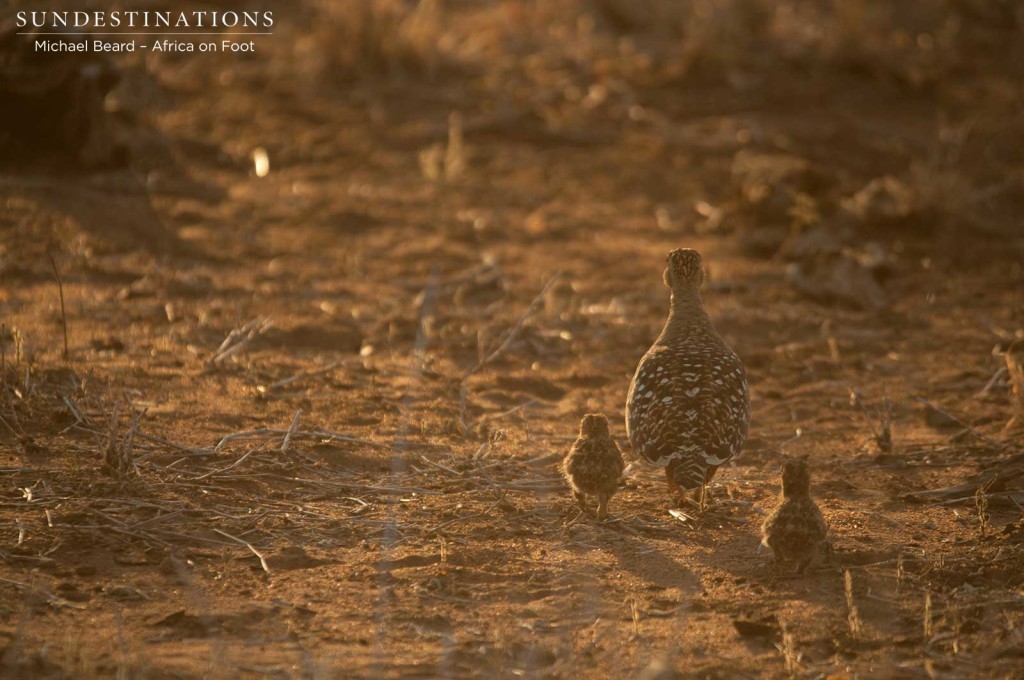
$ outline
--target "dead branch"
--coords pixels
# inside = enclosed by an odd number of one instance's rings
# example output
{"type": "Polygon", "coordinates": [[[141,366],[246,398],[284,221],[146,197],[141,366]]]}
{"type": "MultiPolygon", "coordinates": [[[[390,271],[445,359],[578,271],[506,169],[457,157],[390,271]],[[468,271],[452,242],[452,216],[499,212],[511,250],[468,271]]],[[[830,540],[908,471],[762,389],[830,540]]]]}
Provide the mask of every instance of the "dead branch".
{"type": "MultiPolygon", "coordinates": [[[[334,441],[342,441],[360,444],[381,449],[390,450],[390,446],[341,434],[321,430],[307,431],[292,431],[292,439],[311,439],[325,442],[334,441]]],[[[287,434],[289,430],[277,428],[259,428],[257,429],[233,433],[224,436],[213,449],[214,453],[220,451],[230,442],[243,439],[273,439],[287,434]]]]}
{"type": "Polygon", "coordinates": [[[466,370],[461,377],[462,382],[501,355],[512,343],[518,336],[527,321],[543,306],[544,298],[552,286],[561,278],[561,272],[556,272],[547,282],[540,292],[533,300],[523,314],[506,334],[503,340],[496,349],[472,367],[466,370]]]}
{"type": "Polygon", "coordinates": [[[265,558],[263,554],[258,551],[253,545],[241,539],[214,527],[213,531],[237,543],[246,547],[257,557],[264,572],[269,575],[271,573],[265,558]]]}
{"type": "Polygon", "coordinates": [[[209,371],[240,352],[256,338],[272,327],[272,320],[268,318],[256,317],[240,328],[232,330],[217,349],[205,363],[205,369],[209,371]]]}

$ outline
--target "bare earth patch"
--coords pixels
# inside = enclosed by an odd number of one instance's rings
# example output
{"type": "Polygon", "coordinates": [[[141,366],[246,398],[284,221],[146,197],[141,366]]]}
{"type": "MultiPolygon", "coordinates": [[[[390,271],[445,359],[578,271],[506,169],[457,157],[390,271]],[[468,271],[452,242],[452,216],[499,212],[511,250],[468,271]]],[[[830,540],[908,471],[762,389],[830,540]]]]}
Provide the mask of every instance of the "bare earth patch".
{"type": "Polygon", "coordinates": [[[1019,17],[969,2],[929,2],[927,18],[871,4],[859,20],[811,2],[761,14],[738,3],[707,3],[680,16],[656,2],[350,3],[305,2],[278,12],[277,33],[252,55],[118,56],[122,80],[114,91],[132,161],[128,168],[72,173],[42,159],[0,173],[0,676],[26,678],[832,677],[837,678],[1019,677],[1024,663],[1024,419],[1012,394],[1005,350],[1024,333],[1024,263],[1019,17]],[[715,508],[702,518],[675,513],[661,471],[645,468],[625,445],[622,414],[630,376],[665,319],[664,256],[674,247],[698,248],[709,270],[703,303],[748,370],[754,415],[745,453],[715,478],[715,508]],[[777,499],[782,452],[809,455],[813,492],[830,526],[831,552],[799,576],[773,570],[758,527],[777,499]],[[557,468],[585,412],[605,413],[631,467],[603,522],[578,510],[557,468]],[[269,158],[269,172],[255,172],[257,149],[269,158]]]}

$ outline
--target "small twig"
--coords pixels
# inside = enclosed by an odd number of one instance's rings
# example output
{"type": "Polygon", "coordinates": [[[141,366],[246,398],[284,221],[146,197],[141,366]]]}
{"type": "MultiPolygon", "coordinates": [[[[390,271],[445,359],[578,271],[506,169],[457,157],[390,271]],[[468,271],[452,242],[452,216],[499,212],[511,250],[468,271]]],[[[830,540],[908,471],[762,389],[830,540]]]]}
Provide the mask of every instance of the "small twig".
{"type": "Polygon", "coordinates": [[[932,603],[931,592],[926,590],[924,603],[923,626],[923,637],[925,642],[931,639],[933,632],[932,603]]]}
{"type": "Polygon", "coordinates": [[[536,491],[559,490],[563,489],[565,485],[564,479],[560,477],[552,477],[554,478],[535,479],[531,479],[507,483],[500,485],[504,488],[509,489],[532,490],[536,491]]]}
{"type": "Polygon", "coordinates": [[[94,426],[91,422],[76,406],[73,401],[66,396],[61,395],[62,400],[76,420],[76,425],[83,425],[94,426]]]}
{"type": "Polygon", "coordinates": [[[271,573],[265,558],[253,545],[243,540],[214,527],[213,531],[248,548],[259,560],[261,566],[264,572],[269,575],[271,573]]]}
{"type": "Polygon", "coordinates": [[[269,385],[261,385],[257,387],[257,391],[263,396],[267,396],[274,391],[304,379],[330,372],[341,365],[342,361],[335,361],[328,365],[319,369],[311,370],[298,373],[290,377],[275,382],[269,385]]]}
{"type": "Polygon", "coordinates": [[[980,484],[975,494],[975,504],[977,511],[979,523],[979,530],[982,537],[986,536],[988,532],[989,526],[990,515],[988,510],[989,506],[989,500],[987,494],[989,488],[995,480],[995,478],[984,484],[980,484]]]}
{"type": "Polygon", "coordinates": [[[470,429],[466,418],[468,403],[468,389],[464,382],[460,386],[459,411],[459,428],[462,433],[468,433],[470,429]]]}
{"type": "Polygon", "coordinates": [[[208,472],[200,476],[192,478],[193,481],[199,481],[228,471],[240,465],[259,449],[251,449],[232,464],[226,467],[208,472]]]}
{"type": "Polygon", "coordinates": [[[859,391],[851,386],[849,388],[851,404],[858,407],[872,433],[872,437],[881,452],[888,453],[892,451],[892,432],[891,428],[892,418],[892,405],[888,395],[887,387],[883,384],[883,396],[882,409],[873,409],[875,417],[878,423],[878,428],[875,427],[875,422],[870,416],[859,391]]]}
{"type": "Polygon", "coordinates": [[[233,329],[207,361],[205,367],[210,369],[220,364],[225,360],[237,354],[249,344],[254,339],[268,330],[273,324],[269,318],[256,317],[239,329],[233,329]]]}
{"type": "Polygon", "coordinates": [[[938,413],[964,428],[978,438],[995,447],[1000,451],[1006,449],[1007,445],[983,434],[974,427],[945,410],[938,407],[925,398],[920,397],[916,400],[938,413]]]}
{"type": "MultiPolygon", "coordinates": [[[[292,438],[303,438],[330,441],[343,441],[355,443],[382,449],[390,450],[390,446],[341,434],[320,430],[316,431],[296,431],[292,433],[292,438]]],[[[288,430],[276,428],[261,428],[254,430],[244,431],[225,435],[214,448],[215,452],[220,450],[228,443],[235,440],[256,438],[261,439],[267,439],[286,434],[288,430]]]]}
{"type": "Polygon", "coordinates": [[[419,459],[425,463],[434,467],[458,476],[463,476],[463,473],[449,467],[440,464],[427,458],[426,456],[420,454],[419,459]]]}
{"type": "Polygon", "coordinates": [[[49,259],[58,285],[61,308],[61,315],[63,334],[63,340],[64,344],[63,357],[66,362],[69,358],[68,333],[64,294],[63,289],[62,279],[54,257],[51,251],[47,251],[47,255],[49,259]]]}
{"type": "Polygon", "coordinates": [[[848,609],[848,622],[851,635],[855,639],[860,636],[862,625],[858,608],[855,601],[853,586],[852,575],[848,568],[844,572],[844,590],[846,602],[848,609]]]}
{"type": "Polygon", "coordinates": [[[135,435],[142,439],[166,446],[173,449],[191,454],[195,456],[203,456],[216,455],[217,449],[201,448],[191,448],[166,439],[139,431],[135,435]]]}
{"type": "Polygon", "coordinates": [[[558,280],[561,276],[561,272],[556,272],[548,281],[531,303],[524,313],[507,333],[504,339],[498,347],[474,366],[464,372],[460,379],[464,381],[500,355],[510,346],[522,330],[527,320],[533,316],[540,308],[548,291],[558,280]]]}
{"type": "Polygon", "coordinates": [[[693,523],[697,522],[695,518],[677,509],[670,509],[668,511],[671,516],[676,519],[680,521],[686,523],[686,522],[693,523]]]}
{"type": "Polygon", "coordinates": [[[293,436],[297,428],[302,413],[301,409],[297,410],[289,427],[283,439],[280,451],[283,454],[287,453],[293,436]]]}
{"type": "Polygon", "coordinates": [[[57,605],[70,608],[79,609],[86,609],[84,605],[71,602],[39,587],[29,584],[1,577],[0,581],[8,583],[27,591],[33,592],[46,598],[51,605],[57,605]]]}
{"type": "Polygon", "coordinates": [[[485,415],[480,418],[480,423],[488,423],[492,421],[499,420],[513,415],[531,406],[536,403],[536,400],[531,399],[508,410],[494,414],[489,414],[485,415]]]}
{"type": "Polygon", "coordinates": [[[973,396],[978,397],[982,397],[988,394],[998,382],[1007,372],[1007,366],[1000,366],[995,372],[986,385],[973,396]]]}

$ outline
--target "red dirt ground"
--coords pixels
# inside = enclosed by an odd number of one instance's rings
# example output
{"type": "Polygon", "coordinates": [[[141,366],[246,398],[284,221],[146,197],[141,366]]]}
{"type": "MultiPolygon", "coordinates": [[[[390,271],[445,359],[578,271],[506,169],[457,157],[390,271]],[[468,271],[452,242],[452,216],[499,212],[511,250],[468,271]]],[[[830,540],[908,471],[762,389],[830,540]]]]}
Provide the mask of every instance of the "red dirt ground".
{"type": "Polygon", "coordinates": [[[0,674],[21,678],[811,677],[856,678],[1024,677],[1023,444],[1000,352],[1024,329],[1024,158],[1017,26],[981,3],[931,3],[961,23],[948,46],[941,19],[909,45],[863,35],[907,35],[904,25],[820,25],[832,47],[769,40],[814,3],[785,5],[748,45],[742,4],[718,2],[679,51],[651,25],[621,27],[623,3],[469,2],[462,8],[361,2],[382,12],[373,27],[343,6],[278,9],[278,26],[253,57],[173,55],[126,56],[116,97],[134,161],[130,170],[87,174],[23,169],[0,176],[0,312],[5,328],[0,434],[0,674]],[[695,525],[674,518],[662,475],[637,463],[611,503],[608,523],[578,512],[556,470],[585,412],[605,412],[630,461],[621,415],[631,374],[665,318],[668,292],[660,280],[666,252],[685,245],[702,251],[710,275],[703,299],[718,328],[749,368],[753,409],[751,436],[737,466],[716,478],[717,509],[695,525]],[[774,572],[759,545],[759,523],[777,498],[782,451],[811,456],[814,492],[830,525],[833,551],[800,577],[774,572]],[[239,352],[213,363],[223,339],[255,319],[270,321],[239,352]],[[62,314],[47,247],[61,272],[71,355],[62,358],[62,314]],[[104,456],[132,455],[135,472],[122,480],[103,468],[104,456]],[[254,175],[252,153],[262,147],[270,158],[269,175],[254,175]],[[1002,473],[986,494],[975,495],[985,469],[1002,473]],[[934,499],[913,494],[962,484],[965,490],[934,499]],[[891,402],[891,445],[884,441],[885,398],[891,402]]]}

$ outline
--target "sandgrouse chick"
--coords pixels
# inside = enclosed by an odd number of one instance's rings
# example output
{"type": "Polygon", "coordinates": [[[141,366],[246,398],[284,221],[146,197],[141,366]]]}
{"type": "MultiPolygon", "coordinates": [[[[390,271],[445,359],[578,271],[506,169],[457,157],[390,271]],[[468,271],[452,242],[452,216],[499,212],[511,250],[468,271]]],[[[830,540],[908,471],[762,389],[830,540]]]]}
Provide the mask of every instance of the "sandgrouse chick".
{"type": "Polygon", "coordinates": [[[783,561],[795,562],[798,573],[802,573],[813,560],[824,543],[828,528],[820,510],[810,495],[810,475],[806,456],[784,462],[782,473],[782,500],[768,516],[762,526],[762,543],[773,550],[777,567],[783,561]]]}
{"type": "Polygon", "coordinates": [[[626,428],[630,443],[641,457],[656,466],[665,468],[669,489],[681,495],[696,489],[698,499],[703,501],[705,488],[721,465],[740,453],[748,431],[750,412],[748,387],[744,369],[739,359],[718,334],[704,309],[699,290],[704,277],[700,254],[691,249],[676,249],[669,253],[663,282],[671,289],[670,313],[661,334],[640,361],[629,389],[626,407],[626,428]]]}
{"type": "Polygon", "coordinates": [[[586,510],[586,495],[596,495],[598,500],[598,519],[604,519],[607,514],[607,504],[615,492],[624,468],[624,461],[617,445],[610,435],[607,418],[599,414],[588,414],[583,417],[580,426],[580,433],[563,462],[562,471],[571,488],[574,497],[581,509],[586,510]]]}

